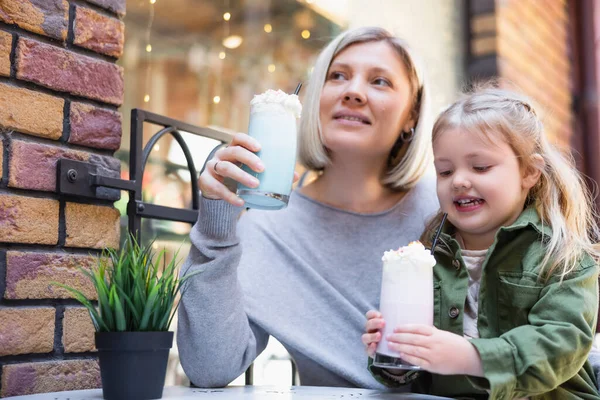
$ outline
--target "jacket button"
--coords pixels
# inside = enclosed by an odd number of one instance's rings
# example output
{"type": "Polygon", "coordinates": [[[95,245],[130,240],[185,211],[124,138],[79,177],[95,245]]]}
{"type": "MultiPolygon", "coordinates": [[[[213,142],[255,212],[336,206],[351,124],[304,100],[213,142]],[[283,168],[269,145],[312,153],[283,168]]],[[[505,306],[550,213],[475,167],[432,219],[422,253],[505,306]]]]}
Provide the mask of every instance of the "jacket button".
{"type": "Polygon", "coordinates": [[[458,259],[454,259],[452,262],[452,264],[456,270],[459,270],[461,266],[460,261],[458,259]]]}
{"type": "Polygon", "coordinates": [[[458,308],[453,306],[453,307],[450,308],[448,313],[449,317],[453,319],[457,318],[460,312],[458,308]]]}

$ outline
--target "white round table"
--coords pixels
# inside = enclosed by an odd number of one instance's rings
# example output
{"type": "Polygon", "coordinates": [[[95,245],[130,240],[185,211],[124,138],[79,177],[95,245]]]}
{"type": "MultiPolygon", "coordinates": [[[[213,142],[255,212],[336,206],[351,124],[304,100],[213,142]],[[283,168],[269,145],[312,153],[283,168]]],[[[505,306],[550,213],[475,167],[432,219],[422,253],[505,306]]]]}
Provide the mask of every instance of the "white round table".
{"type": "MultiPolygon", "coordinates": [[[[304,400],[308,399],[323,400],[348,399],[357,400],[361,399],[378,400],[395,400],[444,399],[443,397],[416,394],[387,392],[365,389],[322,387],[302,386],[286,387],[264,386],[235,386],[218,389],[208,389],[177,386],[166,386],[163,392],[163,399],[190,400],[194,399],[243,400],[304,400]]],[[[4,400],[96,400],[102,399],[102,389],[84,390],[49,393],[4,398],[4,400]]]]}

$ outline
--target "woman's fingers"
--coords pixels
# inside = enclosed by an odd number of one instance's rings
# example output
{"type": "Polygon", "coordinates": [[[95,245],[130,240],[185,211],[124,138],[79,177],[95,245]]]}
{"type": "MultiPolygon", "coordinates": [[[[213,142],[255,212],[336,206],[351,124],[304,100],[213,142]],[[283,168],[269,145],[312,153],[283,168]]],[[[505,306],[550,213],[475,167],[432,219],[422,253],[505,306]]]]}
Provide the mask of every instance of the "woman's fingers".
{"type": "Polygon", "coordinates": [[[199,181],[200,190],[203,196],[210,199],[222,199],[235,206],[242,206],[245,202],[226,187],[221,180],[216,178],[212,174],[204,172],[199,181]]]}
{"type": "MultiPolygon", "coordinates": [[[[261,172],[264,170],[264,166],[262,162],[258,156],[252,152],[245,148],[241,146],[230,146],[220,149],[215,155],[215,160],[222,161],[228,161],[235,164],[245,164],[253,170],[257,172],[261,172]]],[[[219,171],[220,175],[224,176],[224,174],[219,171]]]]}
{"type": "MultiPolygon", "coordinates": [[[[215,163],[213,167],[213,171],[221,178],[227,177],[232,179],[249,187],[253,188],[259,186],[259,180],[255,177],[249,174],[230,161],[219,160],[215,163]]],[[[222,181],[222,179],[218,179],[218,180],[222,181]]]]}
{"type": "Polygon", "coordinates": [[[261,148],[260,143],[255,139],[247,134],[243,133],[236,133],[228,147],[238,146],[238,145],[246,148],[252,152],[258,152],[261,148]]]}

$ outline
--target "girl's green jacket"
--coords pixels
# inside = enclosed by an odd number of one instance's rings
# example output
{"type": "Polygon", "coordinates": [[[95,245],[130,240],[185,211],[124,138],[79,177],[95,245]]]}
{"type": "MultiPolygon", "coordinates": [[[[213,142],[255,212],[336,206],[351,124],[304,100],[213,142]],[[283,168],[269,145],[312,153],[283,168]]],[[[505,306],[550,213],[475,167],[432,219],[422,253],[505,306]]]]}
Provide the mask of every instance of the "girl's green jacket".
{"type": "MultiPolygon", "coordinates": [[[[553,234],[549,227],[542,224],[536,210],[528,207],[511,226],[500,228],[483,264],[479,299],[478,326],[480,338],[471,340],[481,356],[485,377],[446,376],[421,372],[406,374],[405,379],[414,385],[411,391],[458,398],[511,399],[525,397],[532,399],[600,399],[591,366],[587,360],[594,336],[598,311],[598,266],[591,257],[584,255],[575,270],[561,281],[558,275],[546,281],[539,276],[541,263],[546,250],[544,240],[553,234]]],[[[444,245],[439,244],[435,254],[437,263],[434,269],[434,323],[437,328],[463,335],[463,312],[468,288],[468,273],[462,258],[459,244],[448,234],[451,228],[441,235],[444,245]]],[[[369,369],[379,380],[391,387],[401,385],[383,376],[379,368],[372,366],[369,360],[369,369]]]]}

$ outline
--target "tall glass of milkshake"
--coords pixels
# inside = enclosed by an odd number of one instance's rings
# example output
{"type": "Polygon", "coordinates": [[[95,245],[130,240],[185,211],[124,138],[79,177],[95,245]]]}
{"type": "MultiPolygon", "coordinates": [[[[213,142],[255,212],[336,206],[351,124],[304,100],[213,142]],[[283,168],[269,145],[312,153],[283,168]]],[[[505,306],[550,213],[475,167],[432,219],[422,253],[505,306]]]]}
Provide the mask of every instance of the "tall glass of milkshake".
{"type": "Polygon", "coordinates": [[[297,128],[296,121],[300,116],[302,107],[296,94],[287,94],[280,90],[269,90],[254,97],[250,104],[251,106],[248,134],[257,140],[261,146],[261,150],[256,153],[265,166],[264,172],[258,173],[244,165],[242,169],[259,180],[259,187],[251,188],[239,183],[236,192],[245,202],[245,207],[268,210],[277,210],[287,206],[292,186],[296,161],[297,143],[297,128]]]}
{"type": "Polygon", "coordinates": [[[383,268],[380,304],[380,311],[385,322],[382,338],[378,345],[374,359],[373,365],[380,367],[396,369],[416,370],[421,368],[402,360],[399,353],[389,348],[386,338],[397,326],[405,324],[420,324],[433,325],[433,268],[436,262],[430,251],[419,242],[415,241],[397,250],[392,250],[385,252],[382,258],[383,268]]]}

